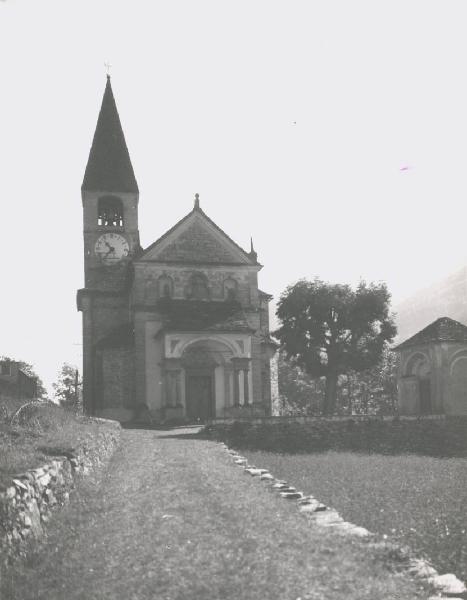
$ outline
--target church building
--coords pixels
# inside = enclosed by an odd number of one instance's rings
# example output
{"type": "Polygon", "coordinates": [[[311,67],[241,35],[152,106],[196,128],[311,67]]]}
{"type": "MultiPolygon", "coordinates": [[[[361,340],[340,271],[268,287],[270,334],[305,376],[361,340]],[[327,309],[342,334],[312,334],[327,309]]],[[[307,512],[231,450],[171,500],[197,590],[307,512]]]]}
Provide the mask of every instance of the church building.
{"type": "Polygon", "coordinates": [[[252,246],[249,253],[235,243],[201,208],[198,193],[189,213],[144,250],[140,245],[138,222],[139,192],[108,75],[106,86],[82,186],[85,286],[78,291],[77,304],[83,320],[83,391],[85,411],[89,414],[128,421],[146,406],[156,421],[174,420],[205,421],[218,417],[270,415],[273,400],[271,390],[271,363],[276,347],[269,335],[269,303],[272,297],[258,289],[258,273],[262,267],[252,246]]]}
{"type": "Polygon", "coordinates": [[[398,387],[399,401],[399,412],[403,415],[442,414],[453,416],[467,415],[467,327],[461,323],[447,317],[441,317],[395,348],[400,356],[398,387]]]}

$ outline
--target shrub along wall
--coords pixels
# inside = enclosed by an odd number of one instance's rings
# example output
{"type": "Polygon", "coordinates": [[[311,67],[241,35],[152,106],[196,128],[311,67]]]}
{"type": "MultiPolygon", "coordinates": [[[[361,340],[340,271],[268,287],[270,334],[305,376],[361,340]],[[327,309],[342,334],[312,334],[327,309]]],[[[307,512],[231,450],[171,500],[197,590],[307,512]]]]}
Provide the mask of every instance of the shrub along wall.
{"type": "Polygon", "coordinates": [[[106,421],[104,426],[95,437],[89,436],[79,448],[66,450],[57,450],[57,456],[42,466],[14,476],[0,487],[0,559],[5,563],[15,557],[24,555],[29,539],[42,535],[44,525],[49,519],[52,510],[66,502],[73,487],[76,477],[88,474],[90,470],[104,462],[113,452],[119,440],[121,429],[119,422],[106,421]]]}
{"type": "Polygon", "coordinates": [[[238,421],[226,423],[212,423],[206,426],[204,434],[211,438],[223,441],[234,448],[253,449],[286,453],[304,453],[334,450],[389,454],[412,453],[436,456],[467,456],[467,418],[451,418],[447,417],[403,419],[397,417],[389,419],[362,418],[318,419],[309,419],[305,422],[283,421],[279,419],[259,422],[238,421]]]}

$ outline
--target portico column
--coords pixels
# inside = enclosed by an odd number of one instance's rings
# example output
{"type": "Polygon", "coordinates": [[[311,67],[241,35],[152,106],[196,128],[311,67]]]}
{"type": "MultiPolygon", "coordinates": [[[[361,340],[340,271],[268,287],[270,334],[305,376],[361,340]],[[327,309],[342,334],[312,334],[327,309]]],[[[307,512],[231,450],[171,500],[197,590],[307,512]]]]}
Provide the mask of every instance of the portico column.
{"type": "Polygon", "coordinates": [[[225,400],[226,398],[224,409],[228,406],[232,406],[234,404],[233,389],[233,372],[232,365],[230,361],[225,363],[224,370],[224,376],[225,400]]]}
{"type": "Polygon", "coordinates": [[[240,380],[239,382],[240,374],[240,369],[234,367],[233,375],[234,399],[234,403],[233,401],[234,406],[239,406],[240,404],[240,380]]]}
{"type": "Polygon", "coordinates": [[[248,405],[250,401],[249,375],[249,365],[250,359],[246,358],[233,358],[232,362],[234,369],[234,405],[239,406],[240,404],[240,397],[243,396],[243,405],[248,405]],[[242,394],[240,394],[240,379],[243,379],[243,385],[242,394]]]}
{"type": "Polygon", "coordinates": [[[175,407],[181,403],[181,367],[179,359],[165,359],[161,365],[163,372],[164,391],[163,404],[166,407],[175,407]]]}
{"type": "Polygon", "coordinates": [[[243,369],[244,392],[244,405],[248,405],[249,403],[249,379],[248,374],[249,370],[247,369],[243,369]]]}

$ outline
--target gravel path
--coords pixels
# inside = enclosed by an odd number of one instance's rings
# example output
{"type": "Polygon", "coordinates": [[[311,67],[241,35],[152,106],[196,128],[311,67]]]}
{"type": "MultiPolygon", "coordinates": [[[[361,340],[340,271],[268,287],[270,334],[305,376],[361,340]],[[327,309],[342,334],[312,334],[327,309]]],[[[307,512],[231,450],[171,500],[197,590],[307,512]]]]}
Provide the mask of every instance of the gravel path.
{"type": "Polygon", "coordinates": [[[54,516],[47,539],[31,556],[27,564],[10,568],[0,587],[1,600],[145,599],[172,600],[280,599],[347,600],[405,600],[427,597],[407,576],[392,573],[379,561],[375,561],[364,541],[344,538],[337,533],[309,525],[293,506],[270,491],[265,484],[244,474],[218,444],[191,437],[193,430],[179,430],[173,432],[130,430],[123,431],[121,447],[113,457],[98,486],[91,480],[81,486],[68,506],[54,516]]]}

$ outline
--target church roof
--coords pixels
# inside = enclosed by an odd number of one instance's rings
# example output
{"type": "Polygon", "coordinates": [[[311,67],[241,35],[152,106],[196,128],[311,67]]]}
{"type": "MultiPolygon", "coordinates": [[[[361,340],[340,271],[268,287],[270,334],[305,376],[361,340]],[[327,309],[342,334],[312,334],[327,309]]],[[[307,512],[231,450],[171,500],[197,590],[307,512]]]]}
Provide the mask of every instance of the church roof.
{"type": "Polygon", "coordinates": [[[467,343],[467,327],[459,322],[447,317],[441,317],[396,347],[397,351],[409,347],[424,344],[440,342],[456,342],[467,343]]]}
{"type": "Polygon", "coordinates": [[[157,240],[142,252],[137,260],[186,264],[203,264],[210,263],[214,264],[255,265],[261,267],[257,260],[256,254],[248,253],[229,237],[217,224],[212,221],[200,207],[197,197],[193,210],[180,220],[157,240]]]}
{"type": "Polygon", "coordinates": [[[138,192],[138,188],[118,113],[109,76],[107,76],[107,81],[100,111],[82,185],[82,190],[93,191],[122,192],[138,192]]]}
{"type": "Polygon", "coordinates": [[[164,322],[164,331],[190,331],[249,332],[253,331],[249,324],[239,302],[224,302],[206,301],[161,299],[156,306],[163,316],[164,322]]]}

